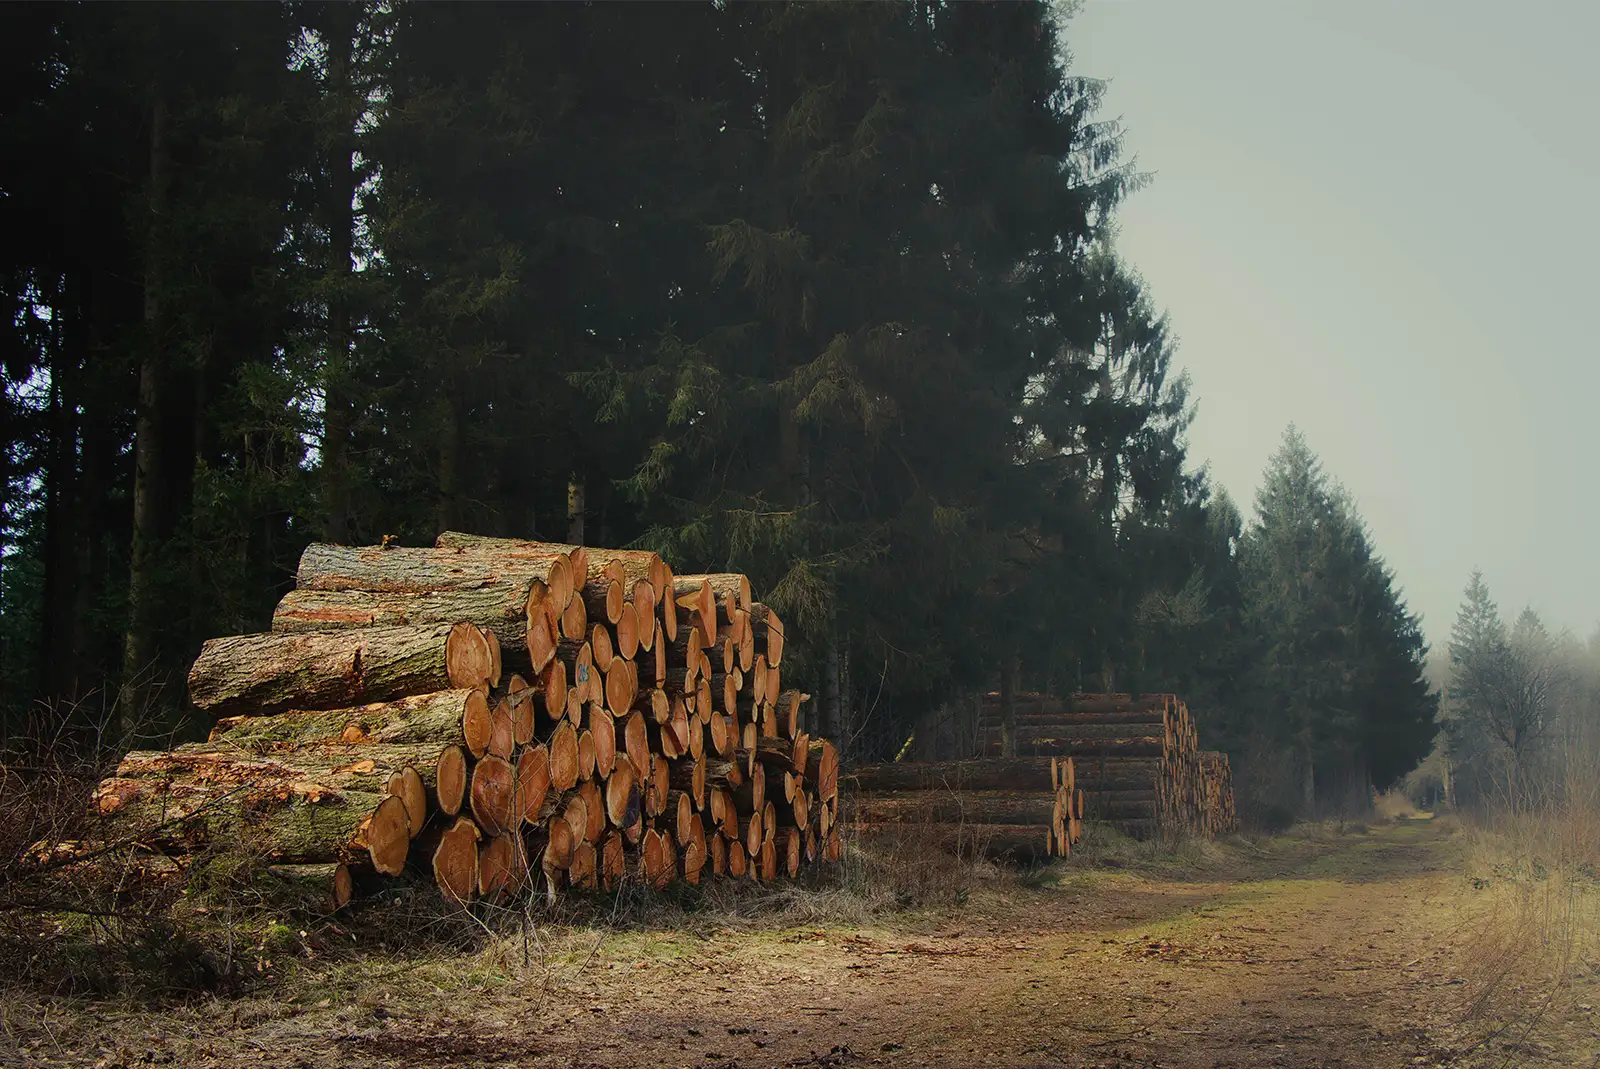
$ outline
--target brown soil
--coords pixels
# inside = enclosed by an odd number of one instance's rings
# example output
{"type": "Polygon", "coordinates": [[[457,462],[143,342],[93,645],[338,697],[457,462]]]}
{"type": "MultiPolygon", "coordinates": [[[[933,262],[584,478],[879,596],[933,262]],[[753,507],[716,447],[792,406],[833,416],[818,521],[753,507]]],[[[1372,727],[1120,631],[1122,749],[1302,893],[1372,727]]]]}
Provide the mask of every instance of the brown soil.
{"type": "Polygon", "coordinates": [[[819,1066],[1135,1066],[1188,1067],[1599,1064],[1591,1015],[1595,980],[1533,1016],[1488,1022],[1462,1015],[1477,979],[1467,947],[1475,900],[1454,836],[1439,823],[1416,822],[1217,849],[1176,869],[1132,859],[1117,867],[1058,866],[1037,879],[979,886],[962,905],[840,927],[837,921],[782,929],[737,915],[691,915],[673,929],[553,931],[450,957],[305,968],[268,996],[191,1003],[161,1014],[71,1003],[9,1000],[0,1062],[101,1065],[266,1066],[790,1067],[819,1066]]]}

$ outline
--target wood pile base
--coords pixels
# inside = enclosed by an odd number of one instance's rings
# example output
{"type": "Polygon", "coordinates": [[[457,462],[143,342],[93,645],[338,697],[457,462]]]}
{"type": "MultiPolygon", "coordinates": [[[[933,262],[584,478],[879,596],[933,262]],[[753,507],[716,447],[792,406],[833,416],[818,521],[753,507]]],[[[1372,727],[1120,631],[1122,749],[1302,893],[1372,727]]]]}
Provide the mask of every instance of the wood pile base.
{"type": "Polygon", "coordinates": [[[1027,861],[1068,855],[1082,833],[1082,793],[1076,789],[1073,759],[1021,758],[928,763],[896,763],[856,768],[850,773],[845,818],[858,833],[867,836],[915,829],[932,843],[954,851],[1027,861]]]}
{"type": "Polygon", "coordinates": [[[979,718],[979,751],[999,756],[1008,746],[1020,755],[1072,758],[1084,800],[1083,816],[1137,837],[1188,834],[1210,837],[1236,829],[1231,779],[1226,755],[1198,750],[1198,731],[1186,703],[1173,694],[1074,694],[1066,698],[1030,693],[1011,695],[1009,717],[1001,693],[985,695],[979,718]]]}

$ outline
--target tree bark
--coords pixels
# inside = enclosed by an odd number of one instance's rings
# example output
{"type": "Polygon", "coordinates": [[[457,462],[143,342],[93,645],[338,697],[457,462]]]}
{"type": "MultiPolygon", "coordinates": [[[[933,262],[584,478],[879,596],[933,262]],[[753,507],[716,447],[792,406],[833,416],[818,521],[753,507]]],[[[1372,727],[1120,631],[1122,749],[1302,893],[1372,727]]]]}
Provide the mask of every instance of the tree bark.
{"type": "Polygon", "coordinates": [[[379,702],[444,690],[476,687],[488,682],[493,662],[484,633],[469,624],[423,626],[234,636],[207,641],[189,674],[190,699],[196,707],[221,715],[246,712],[273,713],[293,708],[327,709],[367,702],[379,702]]]}
{"type": "Polygon", "coordinates": [[[936,787],[951,789],[1045,790],[1052,787],[1052,759],[1048,757],[1024,757],[1008,759],[982,759],[921,764],[892,763],[858,767],[840,775],[862,792],[876,792],[897,790],[920,790],[936,787]]]}
{"type": "Polygon", "coordinates": [[[94,803],[112,838],[126,838],[146,844],[191,850],[201,843],[244,849],[276,862],[368,862],[383,875],[399,875],[410,844],[409,822],[403,800],[386,793],[332,790],[315,783],[269,779],[240,782],[202,780],[186,776],[182,770],[153,770],[139,778],[113,777],[98,785],[94,803]]]}

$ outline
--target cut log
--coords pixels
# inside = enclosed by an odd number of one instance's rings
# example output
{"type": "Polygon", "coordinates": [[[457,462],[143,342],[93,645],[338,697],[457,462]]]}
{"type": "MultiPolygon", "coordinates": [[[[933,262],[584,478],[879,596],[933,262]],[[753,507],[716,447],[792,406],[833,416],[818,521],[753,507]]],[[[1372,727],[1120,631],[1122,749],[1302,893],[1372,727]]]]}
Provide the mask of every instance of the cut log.
{"type": "Polygon", "coordinates": [[[492,628],[479,627],[489,650],[490,658],[490,667],[486,681],[487,685],[491,688],[498,688],[501,682],[503,670],[502,648],[498,638],[492,628]]]}
{"type": "Polygon", "coordinates": [[[605,677],[605,705],[619,719],[631,710],[638,695],[638,686],[634,663],[618,653],[605,677]]]}
{"type": "Polygon", "coordinates": [[[898,762],[854,768],[847,776],[858,789],[865,792],[900,790],[919,790],[935,787],[950,789],[1046,790],[1051,786],[1051,759],[1047,757],[1017,758],[918,763],[898,762]]]}
{"type": "Polygon", "coordinates": [[[207,640],[188,677],[190,700],[197,708],[220,715],[248,712],[263,714],[293,709],[329,709],[451,689],[472,688],[487,683],[493,661],[485,634],[471,624],[434,625],[234,636],[207,640]]]}
{"type": "Polygon", "coordinates": [[[642,799],[632,767],[628,762],[620,762],[606,782],[604,796],[607,819],[616,828],[626,828],[638,820],[641,812],[642,799]]]}
{"type": "Polygon", "coordinates": [[[526,569],[546,584],[562,608],[573,597],[582,580],[578,566],[585,562],[574,560],[575,555],[583,553],[583,548],[561,544],[486,537],[458,532],[444,532],[436,539],[435,550],[454,550],[466,557],[480,558],[497,565],[509,572],[516,568],[526,569]],[[547,569],[547,574],[540,574],[540,569],[547,569]]]}
{"type": "Polygon", "coordinates": [[[502,586],[513,586],[525,596],[533,580],[543,582],[564,602],[572,596],[571,560],[565,552],[518,553],[495,547],[408,548],[375,546],[351,547],[312,543],[302,554],[297,572],[297,589],[333,591],[357,590],[414,594],[502,586]]]}
{"type": "Polygon", "coordinates": [[[709,588],[718,617],[722,622],[731,624],[736,611],[749,611],[752,601],[749,580],[745,575],[736,573],[712,573],[708,574],[676,576],[674,582],[675,592],[684,588],[679,584],[686,584],[691,587],[701,585],[709,588]]]}
{"type": "Polygon", "coordinates": [[[784,634],[784,626],[778,614],[765,605],[754,602],[749,608],[749,612],[752,632],[757,643],[757,653],[763,653],[769,666],[780,666],[782,661],[784,634]]]}
{"type": "Polygon", "coordinates": [[[687,829],[687,836],[682,842],[680,857],[680,869],[683,879],[692,886],[699,884],[707,859],[706,834],[703,826],[697,822],[687,829]]]}
{"type": "Polygon", "coordinates": [[[738,811],[731,791],[724,787],[716,787],[709,790],[707,809],[713,821],[719,828],[723,835],[731,839],[738,837],[738,811]]]}
{"type": "Polygon", "coordinates": [[[640,648],[641,628],[642,624],[632,603],[625,603],[616,627],[616,651],[619,656],[630,660],[636,656],[640,648]]]}
{"type": "Polygon", "coordinates": [[[654,589],[648,581],[641,579],[633,583],[627,600],[634,606],[636,618],[639,648],[647,652],[651,651],[654,646],[658,622],[654,589]]]}
{"type": "Polygon", "coordinates": [[[838,798],[838,753],[832,743],[824,738],[809,741],[803,777],[816,793],[820,801],[831,802],[838,798]]]}
{"type": "Polygon", "coordinates": [[[737,811],[742,815],[761,812],[765,802],[767,776],[764,766],[757,765],[749,771],[747,777],[738,785],[733,787],[732,791],[737,811]]]}
{"type": "Polygon", "coordinates": [[[663,627],[658,617],[653,624],[654,635],[651,661],[652,669],[651,677],[653,685],[657,688],[665,688],[669,676],[668,653],[668,644],[663,627]]]}
{"type": "Polygon", "coordinates": [[[538,744],[524,749],[519,755],[515,766],[516,774],[516,787],[515,810],[520,824],[530,824],[536,821],[543,808],[551,783],[549,753],[546,745],[538,744]]]}
{"type": "Polygon", "coordinates": [[[611,634],[611,628],[604,624],[597,623],[591,628],[589,640],[592,653],[593,662],[603,676],[609,670],[615,655],[611,634]]]}
{"type": "Polygon", "coordinates": [[[461,817],[449,825],[429,832],[418,844],[425,847],[436,884],[446,897],[461,903],[470,902],[477,893],[480,831],[469,818],[461,817]]]}
{"type": "Polygon", "coordinates": [[[289,632],[408,626],[468,622],[495,633],[507,651],[526,651],[526,591],[512,584],[496,584],[480,587],[431,591],[422,593],[361,590],[338,590],[299,589],[288,592],[278,603],[270,625],[273,632],[289,632]]]}
{"type": "Polygon", "coordinates": [[[667,848],[660,831],[652,828],[644,833],[640,854],[640,875],[646,884],[657,889],[663,888],[670,879],[670,873],[667,848]]]}
{"type": "Polygon", "coordinates": [[[765,680],[764,699],[766,704],[770,707],[774,707],[781,696],[781,671],[779,667],[769,663],[765,680]]]}
{"type": "Polygon", "coordinates": [[[770,883],[776,879],[778,872],[778,860],[776,846],[770,838],[763,843],[760,855],[760,862],[759,877],[761,881],[770,883]]]}
{"type": "Polygon", "coordinates": [[[729,727],[729,718],[721,712],[712,712],[707,730],[712,751],[719,756],[725,756],[731,752],[733,748],[732,734],[729,727]]]}
{"type": "Polygon", "coordinates": [[[1034,825],[1051,825],[1057,817],[1058,796],[1055,791],[1022,792],[926,790],[860,795],[853,799],[851,807],[854,818],[870,824],[895,823],[1034,825]]]}
{"type": "Polygon", "coordinates": [[[700,632],[700,643],[703,649],[709,649],[715,646],[718,633],[717,614],[714,596],[710,585],[701,578],[678,576],[674,578],[674,598],[687,623],[700,632]]]}
{"type": "Polygon", "coordinates": [[[330,791],[313,784],[297,791],[297,784],[243,785],[192,781],[181,778],[153,776],[143,779],[115,778],[104,781],[97,789],[94,802],[108,832],[116,837],[153,845],[188,849],[202,843],[241,845],[273,862],[325,862],[366,863],[384,875],[399,875],[410,845],[409,819],[403,801],[384,792],[330,791]]]}
{"type": "Polygon", "coordinates": [[[568,602],[559,619],[559,632],[563,638],[578,640],[585,638],[588,630],[588,617],[582,598],[574,597],[568,602]]]}
{"type": "Polygon", "coordinates": [[[645,718],[640,712],[629,712],[623,719],[622,747],[625,757],[632,766],[636,781],[642,785],[650,770],[650,752],[648,742],[648,730],[645,718]]]}
{"type": "Polygon", "coordinates": [[[625,598],[622,584],[614,579],[603,575],[589,580],[583,586],[581,595],[588,615],[592,620],[602,620],[608,624],[615,625],[620,617],[625,598]]]}
{"type": "Polygon", "coordinates": [[[541,866],[548,876],[553,872],[563,872],[570,866],[577,843],[570,824],[564,819],[558,816],[547,823],[545,831],[545,845],[541,860],[541,866]]]}
{"type": "Polygon", "coordinates": [[[528,654],[530,670],[536,675],[542,673],[555,657],[557,640],[557,623],[536,606],[528,613],[524,634],[524,644],[528,654]]]}
{"type": "Polygon", "coordinates": [[[587,834],[590,823],[588,808],[588,800],[580,793],[575,791],[566,798],[565,804],[558,819],[566,824],[571,833],[575,852],[580,843],[587,841],[587,834]]]}
{"type": "Polygon", "coordinates": [[[480,718],[486,726],[490,714],[484,691],[477,689],[457,689],[402,698],[397,701],[326,710],[292,710],[273,716],[236,716],[220,719],[209,734],[212,741],[225,739],[236,748],[266,755],[273,751],[323,743],[407,743],[448,739],[460,741],[464,720],[480,718]]]}
{"type": "Polygon", "coordinates": [[[470,804],[475,823],[488,836],[505,834],[519,825],[520,809],[516,804],[517,771],[509,762],[499,757],[491,755],[480,759],[473,768],[470,792],[470,804]]]}
{"type": "Polygon", "coordinates": [[[805,738],[797,740],[775,737],[761,736],[756,740],[755,757],[757,761],[773,769],[794,771],[803,774],[809,754],[808,746],[809,740],[805,738]]]}
{"type": "Polygon", "coordinates": [[[805,834],[798,828],[782,828],[774,844],[781,873],[791,879],[799,874],[805,834]]]}
{"type": "Polygon", "coordinates": [[[748,856],[742,841],[736,837],[728,840],[727,853],[728,875],[734,878],[744,878],[748,872],[748,856]]]}
{"type": "Polygon", "coordinates": [[[503,699],[491,710],[490,732],[486,748],[487,754],[509,760],[515,751],[515,725],[509,702],[503,699]]]}
{"type": "Polygon", "coordinates": [[[597,748],[592,731],[587,727],[578,733],[578,774],[580,780],[591,781],[597,776],[597,748]]]}
{"type": "Polygon", "coordinates": [[[671,763],[669,770],[669,786],[672,790],[681,791],[689,797],[696,811],[705,808],[707,793],[707,762],[701,758],[671,763]]]}
{"type": "Polygon", "coordinates": [[[644,786],[645,812],[648,817],[657,817],[665,812],[667,796],[670,789],[670,762],[658,754],[651,754],[649,762],[649,778],[644,786]]]}
{"type": "Polygon", "coordinates": [[[520,835],[498,835],[489,838],[480,845],[478,853],[478,894],[488,902],[498,902],[517,895],[525,884],[527,876],[527,864],[520,835]]]}
{"type": "Polygon", "coordinates": [[[558,721],[564,719],[567,713],[569,690],[569,671],[565,662],[557,658],[551,661],[541,676],[541,685],[546,715],[551,719],[558,721]]]}
{"type": "Polygon", "coordinates": [[[599,703],[589,706],[589,730],[592,734],[595,750],[595,774],[603,779],[610,778],[616,766],[618,749],[615,724],[612,715],[599,703]]]}
{"type": "Polygon", "coordinates": [[[578,736],[572,722],[564,719],[552,734],[549,743],[550,786],[558,792],[567,792],[575,786],[579,778],[578,736]]]}
{"type": "Polygon", "coordinates": [[[599,882],[599,857],[594,843],[580,842],[574,846],[572,861],[568,870],[568,877],[572,886],[577,889],[586,890],[596,889],[599,882]]]}
{"type": "Polygon", "coordinates": [[[520,674],[512,674],[508,681],[504,698],[507,703],[512,719],[515,746],[525,746],[531,742],[536,728],[535,691],[520,674]]]}
{"type": "Polygon", "coordinates": [[[720,833],[709,833],[708,838],[708,853],[710,866],[713,874],[719,876],[728,874],[728,842],[720,833]]]}
{"type": "Polygon", "coordinates": [[[577,789],[578,794],[584,801],[587,820],[583,836],[584,841],[593,844],[599,843],[606,829],[608,821],[605,797],[601,787],[597,781],[591,779],[580,783],[577,789]]]}
{"type": "Polygon", "coordinates": [[[284,789],[300,793],[355,791],[366,793],[390,793],[393,779],[410,771],[417,783],[404,785],[401,797],[409,803],[427,803],[426,793],[436,785],[439,762],[456,746],[452,743],[430,742],[347,745],[342,743],[312,744],[296,749],[278,748],[264,755],[234,746],[226,736],[218,741],[185,745],[170,751],[130,751],[118,765],[116,776],[130,780],[162,780],[262,790],[284,789]]]}
{"type": "Polygon", "coordinates": [[[667,588],[667,578],[669,570],[658,554],[649,551],[631,550],[599,549],[591,547],[588,551],[588,571],[589,577],[604,573],[609,565],[620,567],[625,590],[631,588],[634,582],[642,578],[650,581],[655,598],[659,602],[667,588]]]}
{"type": "Polygon", "coordinates": [[[435,780],[432,801],[445,815],[453,817],[459,813],[465,800],[469,777],[467,752],[459,745],[449,744],[442,749],[435,765],[435,780]]]}
{"type": "Polygon", "coordinates": [[[422,829],[428,814],[428,791],[422,777],[414,766],[408,766],[390,773],[387,784],[387,793],[401,799],[406,808],[410,838],[415,839],[422,829]]]}

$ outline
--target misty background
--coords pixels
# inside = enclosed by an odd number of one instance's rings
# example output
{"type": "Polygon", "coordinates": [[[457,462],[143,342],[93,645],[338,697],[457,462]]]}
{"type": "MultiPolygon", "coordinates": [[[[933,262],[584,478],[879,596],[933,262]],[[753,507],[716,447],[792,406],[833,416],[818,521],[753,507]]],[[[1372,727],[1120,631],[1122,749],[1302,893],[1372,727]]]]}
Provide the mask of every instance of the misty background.
{"type": "Polygon", "coordinates": [[[1127,151],[1154,180],[1120,210],[1119,248],[1170,314],[1199,405],[1189,451],[1247,509],[1285,423],[1292,421],[1357,501],[1437,657],[1475,566],[1510,615],[1532,604],[1550,627],[1588,638],[1600,620],[1593,601],[1600,584],[1592,406],[1600,385],[1589,314],[1600,277],[1592,251],[1600,244],[1600,145],[1592,135],[1600,76],[1592,55],[1600,9],[1584,3],[1310,3],[1088,0],[1070,24],[1068,42],[1079,74],[1109,79],[1103,112],[1124,122],[1127,151]]]}

